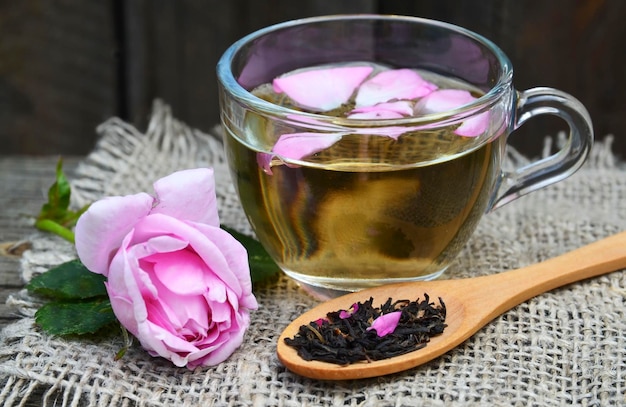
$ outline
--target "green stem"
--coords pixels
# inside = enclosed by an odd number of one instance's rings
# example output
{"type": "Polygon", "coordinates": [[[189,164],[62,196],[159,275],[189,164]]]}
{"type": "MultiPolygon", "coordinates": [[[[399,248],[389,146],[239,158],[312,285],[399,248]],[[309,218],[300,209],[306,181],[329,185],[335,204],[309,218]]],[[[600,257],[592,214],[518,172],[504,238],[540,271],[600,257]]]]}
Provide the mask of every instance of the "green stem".
{"type": "Polygon", "coordinates": [[[58,235],[73,244],[75,243],[75,236],[73,232],[69,229],[51,220],[47,219],[40,219],[35,222],[35,227],[41,230],[53,233],[58,235]]]}
{"type": "Polygon", "coordinates": [[[132,338],[129,334],[127,330],[120,324],[120,326],[124,340],[124,347],[119,350],[116,354],[115,356],[115,360],[118,360],[122,358],[125,354],[132,344],[132,338]]]}

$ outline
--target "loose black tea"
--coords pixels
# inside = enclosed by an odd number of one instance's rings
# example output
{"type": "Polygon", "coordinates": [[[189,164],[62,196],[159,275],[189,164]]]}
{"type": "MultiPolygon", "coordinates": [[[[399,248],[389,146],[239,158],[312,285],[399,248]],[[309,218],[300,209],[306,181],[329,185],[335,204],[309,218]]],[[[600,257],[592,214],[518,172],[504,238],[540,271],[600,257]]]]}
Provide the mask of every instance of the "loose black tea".
{"type": "Polygon", "coordinates": [[[394,301],[390,298],[379,307],[373,307],[373,297],[363,303],[357,302],[348,310],[342,310],[328,313],[326,317],[301,326],[297,334],[292,338],[286,338],[285,343],[294,348],[302,359],[309,361],[320,361],[343,365],[359,362],[368,362],[385,359],[411,352],[425,347],[431,337],[441,334],[445,328],[446,306],[440,297],[438,306],[431,302],[428,295],[424,293],[424,299],[415,301],[401,300],[394,301]]]}

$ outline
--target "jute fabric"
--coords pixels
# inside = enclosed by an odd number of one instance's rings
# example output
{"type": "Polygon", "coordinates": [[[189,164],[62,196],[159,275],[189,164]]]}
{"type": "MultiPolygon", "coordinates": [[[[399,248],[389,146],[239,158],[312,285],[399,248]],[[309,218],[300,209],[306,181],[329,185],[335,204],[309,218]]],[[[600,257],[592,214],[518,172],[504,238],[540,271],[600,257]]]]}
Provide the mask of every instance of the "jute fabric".
{"type": "MultiPolygon", "coordinates": [[[[252,314],[252,323],[242,346],[225,362],[215,367],[190,370],[174,367],[168,361],[152,357],[135,345],[117,362],[113,356],[124,345],[120,335],[103,341],[54,338],[39,331],[32,321],[37,302],[22,291],[8,299],[25,317],[4,329],[0,336],[0,406],[19,406],[39,400],[46,406],[445,406],[488,405],[519,406],[553,406],[570,405],[593,406],[626,405],[626,272],[621,271],[564,287],[528,301],[503,314],[456,349],[431,362],[408,371],[384,377],[357,381],[329,382],[305,379],[284,369],[274,353],[279,334],[291,320],[318,303],[285,277],[255,290],[261,308],[252,314]]],[[[597,142],[591,156],[581,170],[567,180],[524,197],[484,217],[464,251],[445,276],[449,278],[463,278],[505,271],[543,260],[626,229],[626,168],[611,152],[611,136],[597,142]]],[[[153,181],[178,169],[208,166],[215,168],[221,223],[251,234],[234,192],[224,160],[218,129],[212,134],[201,133],[174,119],[168,107],[157,101],[148,129],[143,133],[115,118],[98,127],[101,137],[96,149],[85,159],[72,180],[76,206],[107,196],[151,191],[153,181]]],[[[71,245],[47,234],[33,234],[33,249],[25,254],[22,264],[24,280],[76,255],[71,245]]],[[[523,163],[525,158],[511,150],[508,158],[523,163]]]]}

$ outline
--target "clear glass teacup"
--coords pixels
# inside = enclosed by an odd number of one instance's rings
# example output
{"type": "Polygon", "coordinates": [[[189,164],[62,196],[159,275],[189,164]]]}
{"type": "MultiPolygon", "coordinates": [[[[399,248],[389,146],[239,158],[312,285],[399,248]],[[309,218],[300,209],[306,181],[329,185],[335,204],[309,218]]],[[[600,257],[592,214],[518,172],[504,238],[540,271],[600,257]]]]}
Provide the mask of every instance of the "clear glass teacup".
{"type": "Polygon", "coordinates": [[[583,105],[572,96],[551,88],[536,88],[520,92],[513,88],[513,69],[507,56],[488,39],[455,25],[412,17],[369,15],[338,15],[292,21],[261,29],[232,44],[218,63],[221,113],[227,158],[241,203],[256,235],[283,271],[314,295],[325,297],[387,283],[433,279],[441,276],[466,243],[483,215],[519,197],[570,176],[583,164],[593,143],[592,123],[583,105]],[[545,113],[563,118],[570,130],[566,144],[554,155],[508,172],[502,166],[508,135],[530,118],[545,113]]]}

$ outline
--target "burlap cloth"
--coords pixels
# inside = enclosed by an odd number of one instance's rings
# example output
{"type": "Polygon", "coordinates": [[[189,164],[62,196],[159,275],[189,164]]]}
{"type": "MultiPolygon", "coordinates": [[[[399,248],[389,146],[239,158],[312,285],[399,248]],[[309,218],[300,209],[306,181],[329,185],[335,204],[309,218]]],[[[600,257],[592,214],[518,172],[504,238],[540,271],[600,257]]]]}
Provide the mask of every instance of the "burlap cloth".
{"type": "MultiPolygon", "coordinates": [[[[95,341],[66,340],[42,334],[33,324],[33,299],[20,292],[8,300],[24,313],[24,318],[3,330],[0,336],[0,405],[10,406],[42,402],[50,406],[207,406],[211,405],[298,406],[335,405],[348,406],[481,405],[544,406],[567,405],[626,405],[626,272],[622,271],[568,286],[530,300],[499,317],[458,348],[425,365],[396,375],[351,382],[326,382],[307,379],[286,371],[275,355],[276,340],[284,327],[294,318],[317,303],[285,278],[257,290],[260,309],[252,314],[252,323],[242,346],[227,361],[215,367],[189,371],[149,355],[135,345],[119,362],[113,359],[123,340],[95,341]]],[[[626,168],[612,156],[610,136],[596,144],[591,157],[580,171],[565,181],[522,198],[484,217],[476,233],[446,277],[467,277],[504,271],[540,261],[626,229],[626,168]]],[[[100,126],[101,139],[95,151],[80,165],[73,181],[75,203],[90,202],[103,196],[150,191],[153,180],[179,169],[203,166],[215,167],[221,222],[250,233],[229,179],[219,138],[193,130],[173,118],[168,108],[157,101],[150,125],[145,134],[114,118],[100,126]]],[[[25,280],[49,267],[75,257],[72,247],[59,239],[43,234],[33,236],[34,248],[24,256],[22,267],[25,280]]],[[[524,157],[511,151],[511,158],[524,161],[524,157]]]]}

